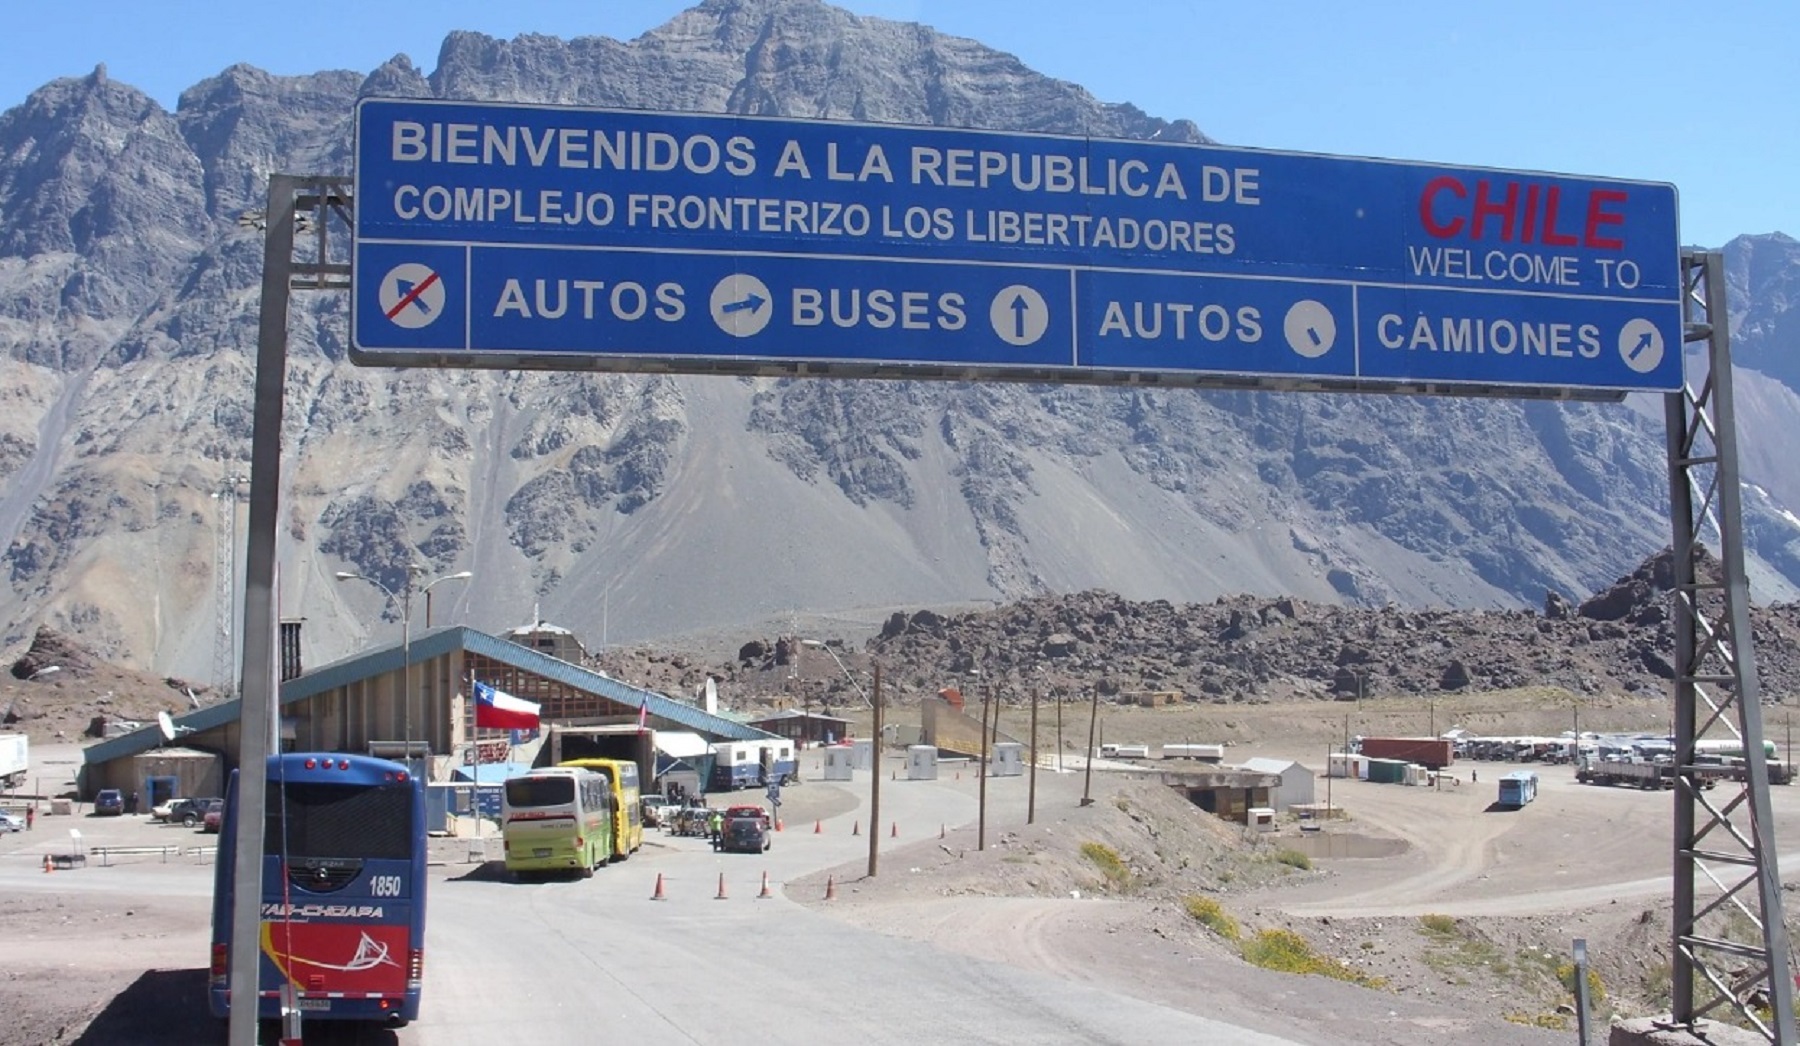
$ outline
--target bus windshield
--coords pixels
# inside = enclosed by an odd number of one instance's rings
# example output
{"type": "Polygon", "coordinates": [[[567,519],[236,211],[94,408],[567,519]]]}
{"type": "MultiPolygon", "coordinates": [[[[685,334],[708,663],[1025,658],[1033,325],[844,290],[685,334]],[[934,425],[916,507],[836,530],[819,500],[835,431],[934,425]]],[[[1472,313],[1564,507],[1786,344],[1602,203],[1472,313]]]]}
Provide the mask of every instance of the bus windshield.
{"type": "Polygon", "coordinates": [[[412,822],[413,789],[405,783],[379,787],[289,781],[283,788],[269,788],[264,845],[266,855],[296,858],[352,858],[406,860],[413,856],[415,831],[412,822]]]}
{"type": "Polygon", "coordinates": [[[511,778],[504,783],[506,806],[516,809],[561,806],[566,806],[574,801],[574,777],[560,776],[527,776],[511,778]]]}

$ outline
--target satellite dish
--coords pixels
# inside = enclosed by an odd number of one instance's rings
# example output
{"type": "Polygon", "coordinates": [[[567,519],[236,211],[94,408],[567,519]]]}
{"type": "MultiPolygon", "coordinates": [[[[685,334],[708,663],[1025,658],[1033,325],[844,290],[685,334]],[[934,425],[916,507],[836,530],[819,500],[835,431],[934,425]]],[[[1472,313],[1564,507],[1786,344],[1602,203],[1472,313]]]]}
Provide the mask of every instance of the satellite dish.
{"type": "Polygon", "coordinates": [[[165,740],[173,741],[176,737],[176,729],[168,712],[159,710],[156,715],[159,728],[165,740]]]}

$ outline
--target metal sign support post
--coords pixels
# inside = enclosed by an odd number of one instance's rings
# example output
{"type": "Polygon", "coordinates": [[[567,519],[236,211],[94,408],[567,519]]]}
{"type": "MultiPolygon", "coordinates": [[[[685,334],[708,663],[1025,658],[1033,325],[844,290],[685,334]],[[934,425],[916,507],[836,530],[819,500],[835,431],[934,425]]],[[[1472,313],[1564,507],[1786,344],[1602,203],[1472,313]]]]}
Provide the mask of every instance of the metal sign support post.
{"type": "Polygon", "coordinates": [[[1689,1026],[1724,1005],[1778,1046],[1795,1046],[1793,997],[1761,719],[1761,695],[1753,648],[1742,535],[1742,512],[1722,253],[1683,252],[1685,340],[1708,343],[1705,372],[1665,398],[1673,537],[1674,722],[1676,777],[1673,843],[1672,1018],[1689,1026]],[[1701,790],[1695,743],[1716,726],[1742,742],[1744,772],[1734,795],[1710,798],[1701,790]],[[1703,525],[1709,522],[1719,535],[1719,576],[1700,577],[1695,564],[1703,525]],[[1734,912],[1748,919],[1761,938],[1753,942],[1726,939],[1723,926],[1734,912]],[[1695,995],[1701,979],[1708,987],[1703,1001],[1695,995]],[[1759,1016],[1759,1004],[1769,1007],[1770,1018],[1759,1016]],[[1704,881],[1709,887],[1704,898],[1695,889],[1704,881]]]}
{"type": "Polygon", "coordinates": [[[232,875],[234,885],[228,981],[232,999],[227,1038],[233,1046],[253,1046],[257,1041],[259,999],[261,884],[264,845],[267,759],[274,747],[278,693],[275,640],[279,623],[275,591],[288,308],[291,289],[343,290],[349,288],[349,265],[327,263],[327,209],[344,216],[349,179],[271,175],[263,223],[264,249],[254,401],[247,544],[238,769],[236,836],[232,875]],[[310,211],[316,262],[297,262],[294,257],[296,217],[310,211]]]}

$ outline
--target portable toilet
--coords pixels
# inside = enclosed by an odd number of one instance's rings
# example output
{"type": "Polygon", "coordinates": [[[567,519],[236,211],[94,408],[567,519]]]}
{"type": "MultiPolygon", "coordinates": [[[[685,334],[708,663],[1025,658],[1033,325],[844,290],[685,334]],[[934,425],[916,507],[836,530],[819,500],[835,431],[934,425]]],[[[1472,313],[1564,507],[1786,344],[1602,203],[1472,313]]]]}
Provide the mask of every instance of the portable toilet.
{"type": "Polygon", "coordinates": [[[907,756],[908,780],[936,780],[938,776],[938,751],[934,746],[924,745],[908,746],[907,756]]]}
{"type": "Polygon", "coordinates": [[[854,754],[852,749],[844,746],[834,746],[824,749],[823,779],[827,781],[852,781],[854,754]]]}
{"type": "Polygon", "coordinates": [[[852,742],[853,764],[855,769],[866,770],[874,770],[874,746],[872,740],[857,740],[852,742]]]}
{"type": "Polygon", "coordinates": [[[1018,742],[1002,742],[993,745],[990,776],[1001,777],[1020,776],[1023,771],[1023,744],[1018,742]]]}

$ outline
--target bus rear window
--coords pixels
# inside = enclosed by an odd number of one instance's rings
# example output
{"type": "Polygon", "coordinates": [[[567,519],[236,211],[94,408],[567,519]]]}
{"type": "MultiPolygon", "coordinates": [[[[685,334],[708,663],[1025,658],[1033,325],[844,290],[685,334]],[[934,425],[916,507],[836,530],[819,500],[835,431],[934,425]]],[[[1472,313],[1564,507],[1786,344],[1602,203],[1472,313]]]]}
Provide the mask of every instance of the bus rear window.
{"type": "Polygon", "coordinates": [[[566,775],[540,777],[527,776],[508,779],[504,784],[506,804],[513,809],[521,809],[556,806],[566,806],[574,801],[574,778],[566,775]]]}
{"type": "Polygon", "coordinates": [[[341,858],[410,859],[413,849],[412,790],[405,784],[370,786],[311,783],[292,783],[282,786],[270,781],[265,836],[265,854],[302,858],[341,858]]]}

